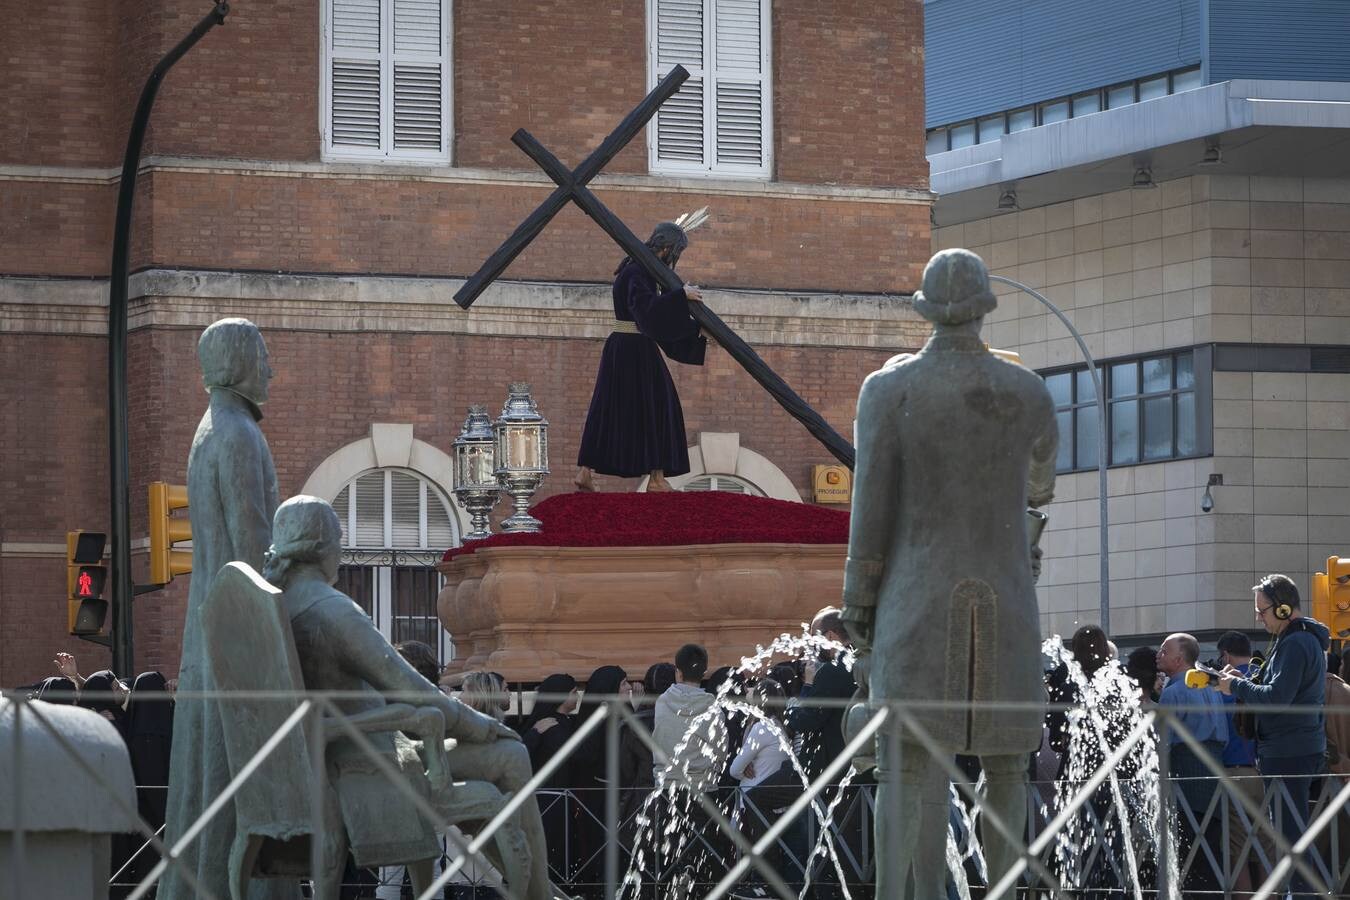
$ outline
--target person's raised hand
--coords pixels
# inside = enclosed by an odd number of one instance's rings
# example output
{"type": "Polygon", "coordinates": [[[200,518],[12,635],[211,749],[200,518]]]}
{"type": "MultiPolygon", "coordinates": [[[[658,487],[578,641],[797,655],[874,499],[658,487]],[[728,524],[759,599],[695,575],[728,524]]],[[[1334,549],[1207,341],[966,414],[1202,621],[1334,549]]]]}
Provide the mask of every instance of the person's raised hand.
{"type": "Polygon", "coordinates": [[[73,655],[67,652],[62,651],[56,653],[54,661],[55,668],[60,675],[74,681],[79,678],[79,675],[77,663],[73,655]]]}
{"type": "Polygon", "coordinates": [[[685,284],[683,288],[687,299],[696,302],[702,302],[702,295],[700,289],[695,285],[689,284],[685,284]]]}

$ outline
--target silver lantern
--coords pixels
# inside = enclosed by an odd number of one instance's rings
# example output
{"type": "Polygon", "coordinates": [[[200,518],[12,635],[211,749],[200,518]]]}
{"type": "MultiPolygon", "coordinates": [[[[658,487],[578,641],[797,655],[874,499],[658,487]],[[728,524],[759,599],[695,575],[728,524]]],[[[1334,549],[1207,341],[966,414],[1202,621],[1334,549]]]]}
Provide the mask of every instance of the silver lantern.
{"type": "Polygon", "coordinates": [[[499,499],[502,488],[497,479],[495,460],[495,440],[486,405],[475,404],[470,406],[460,434],[453,443],[454,467],[454,494],[457,502],[470,516],[472,530],[463,537],[467,541],[484,539],[491,535],[489,516],[499,499]]]}
{"type": "Polygon", "coordinates": [[[516,382],[510,385],[508,398],[498,419],[494,422],[496,477],[504,489],[511,496],[514,512],[502,522],[502,532],[539,532],[542,523],[528,513],[529,500],[548,473],[547,421],[539,414],[528,383],[516,382]]]}

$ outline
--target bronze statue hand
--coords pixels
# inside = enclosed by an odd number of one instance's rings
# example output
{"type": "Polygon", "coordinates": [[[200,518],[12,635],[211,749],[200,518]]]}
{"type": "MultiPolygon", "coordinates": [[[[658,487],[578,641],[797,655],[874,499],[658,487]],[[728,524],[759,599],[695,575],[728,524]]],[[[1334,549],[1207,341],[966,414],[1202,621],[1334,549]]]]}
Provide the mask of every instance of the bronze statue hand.
{"type": "Polygon", "coordinates": [[[854,605],[846,605],[841,614],[841,618],[849,634],[856,652],[861,653],[871,650],[874,621],[873,609],[854,605]]]}

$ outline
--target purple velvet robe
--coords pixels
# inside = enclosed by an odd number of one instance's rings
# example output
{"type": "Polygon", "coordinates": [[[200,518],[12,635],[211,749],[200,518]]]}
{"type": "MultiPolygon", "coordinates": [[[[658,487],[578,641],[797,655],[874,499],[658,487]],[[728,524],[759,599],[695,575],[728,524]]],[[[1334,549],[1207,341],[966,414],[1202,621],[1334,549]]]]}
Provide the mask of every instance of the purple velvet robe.
{"type": "Polygon", "coordinates": [[[589,467],[601,474],[623,477],[639,477],[659,468],[669,477],[689,472],[689,464],[685,428],[680,401],[661,353],[682,364],[703,365],[707,339],[699,335],[699,324],[689,315],[684,289],[659,294],[657,284],[643,268],[629,260],[620,267],[613,289],[615,319],[635,322],[640,333],[612,332],[603,348],[596,384],[581,441],[577,465],[589,467]]]}

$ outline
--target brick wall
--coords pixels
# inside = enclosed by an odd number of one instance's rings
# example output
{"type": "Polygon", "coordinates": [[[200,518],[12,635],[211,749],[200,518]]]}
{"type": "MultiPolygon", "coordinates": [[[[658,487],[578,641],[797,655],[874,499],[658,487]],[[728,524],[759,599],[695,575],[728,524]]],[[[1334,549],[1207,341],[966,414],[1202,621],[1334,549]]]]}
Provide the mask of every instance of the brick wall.
{"type": "Polygon", "coordinates": [[[778,0],[774,4],[775,155],[778,181],[927,188],[928,165],[923,146],[924,124],[923,12],[921,0],[891,0],[881,3],[778,0]]]}
{"type": "MultiPolygon", "coordinates": [[[[543,187],[156,171],[139,179],[132,243],[132,272],[147,266],[443,276],[469,276],[546,195],[543,187]]],[[[705,204],[712,206],[713,221],[697,233],[681,265],[690,278],[714,286],[905,293],[916,289],[931,239],[926,205],[860,201],[731,196],[683,192],[609,191],[602,196],[611,209],[645,237],[654,223],[705,204]]],[[[111,244],[115,186],[0,181],[0,274],[106,275],[111,244]]],[[[611,240],[574,207],[564,210],[507,271],[508,278],[570,281],[607,281],[621,255],[611,240]]]]}

